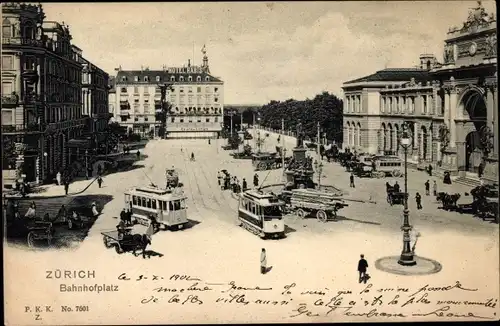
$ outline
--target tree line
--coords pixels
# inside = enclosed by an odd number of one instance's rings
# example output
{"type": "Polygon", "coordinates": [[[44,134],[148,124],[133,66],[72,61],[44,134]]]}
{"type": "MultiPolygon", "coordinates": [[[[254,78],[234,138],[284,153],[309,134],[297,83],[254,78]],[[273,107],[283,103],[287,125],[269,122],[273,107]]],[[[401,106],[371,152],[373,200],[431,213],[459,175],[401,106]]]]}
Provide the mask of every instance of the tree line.
{"type": "MultiPolygon", "coordinates": [[[[289,99],[285,101],[272,101],[259,108],[248,108],[243,113],[243,123],[252,125],[254,113],[260,118],[260,125],[274,129],[281,130],[282,126],[282,119],[284,119],[284,130],[296,132],[297,124],[300,122],[306,138],[313,140],[317,137],[317,124],[319,121],[322,137],[325,133],[328,140],[333,140],[338,143],[341,143],[343,138],[343,118],[342,111],[343,101],[334,95],[327,92],[316,95],[313,99],[300,100],[289,99]]],[[[234,116],[235,119],[240,119],[239,114],[234,116]]]]}

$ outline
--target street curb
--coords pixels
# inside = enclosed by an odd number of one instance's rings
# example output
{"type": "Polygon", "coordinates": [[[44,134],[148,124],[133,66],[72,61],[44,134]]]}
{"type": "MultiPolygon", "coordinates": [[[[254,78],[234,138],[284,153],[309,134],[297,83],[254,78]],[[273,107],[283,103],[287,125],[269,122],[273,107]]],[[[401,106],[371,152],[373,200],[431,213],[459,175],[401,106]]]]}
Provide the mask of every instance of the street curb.
{"type": "Polygon", "coordinates": [[[413,266],[403,266],[398,264],[399,256],[392,256],[380,258],[375,262],[375,267],[379,270],[393,274],[408,276],[428,275],[437,273],[442,270],[442,265],[438,262],[434,260],[428,258],[420,257],[415,255],[414,258],[417,264],[413,266]]]}
{"type": "Polygon", "coordinates": [[[94,178],[83,190],[76,192],[72,193],[68,193],[68,195],[64,195],[44,196],[27,196],[23,197],[19,196],[10,196],[6,195],[5,198],[9,199],[30,200],[31,200],[52,199],[70,197],[80,194],[86,191],[97,179],[98,178],[94,178]]]}

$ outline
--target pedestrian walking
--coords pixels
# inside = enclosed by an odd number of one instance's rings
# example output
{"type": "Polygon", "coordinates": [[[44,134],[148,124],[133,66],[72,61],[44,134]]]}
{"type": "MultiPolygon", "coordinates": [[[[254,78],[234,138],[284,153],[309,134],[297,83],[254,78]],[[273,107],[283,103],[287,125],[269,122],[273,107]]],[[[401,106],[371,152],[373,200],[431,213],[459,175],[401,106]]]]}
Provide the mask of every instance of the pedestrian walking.
{"type": "Polygon", "coordinates": [[[97,206],[95,202],[92,202],[91,207],[92,213],[94,217],[96,217],[100,214],[99,213],[97,209],[97,206]]]}
{"type": "Polygon", "coordinates": [[[253,179],[253,183],[254,187],[258,187],[259,183],[259,177],[257,173],[255,173],[253,179]]]}
{"type": "Polygon", "coordinates": [[[422,209],[421,200],[421,196],[417,191],[415,198],[417,206],[417,209],[420,210],[422,209]]]}
{"type": "Polygon", "coordinates": [[[101,177],[102,176],[98,176],[97,180],[99,188],[103,187],[102,186],[103,180],[101,177]]]}
{"type": "Polygon", "coordinates": [[[362,253],[360,256],[360,259],[358,263],[358,267],[357,269],[359,273],[359,283],[363,282],[366,283],[367,281],[367,273],[368,264],[366,260],[365,261],[364,256],[362,253]]]}
{"type": "Polygon", "coordinates": [[[428,168],[428,172],[429,176],[432,176],[432,172],[433,168],[431,164],[429,164],[428,168]]]}
{"type": "Polygon", "coordinates": [[[56,175],[56,177],[57,185],[61,185],[61,173],[59,170],[56,175]]]}
{"type": "Polygon", "coordinates": [[[426,196],[429,196],[430,194],[430,183],[428,179],[425,183],[425,188],[426,196]]]}
{"type": "Polygon", "coordinates": [[[101,175],[102,173],[102,169],[101,165],[98,165],[97,170],[98,175],[101,175]]]}
{"type": "Polygon", "coordinates": [[[267,257],[265,248],[262,248],[260,259],[260,270],[261,274],[266,274],[267,270],[267,257]]]}
{"type": "Polygon", "coordinates": [[[400,192],[400,186],[397,181],[396,181],[393,187],[394,191],[396,192],[400,192]]]}
{"type": "Polygon", "coordinates": [[[354,178],[354,174],[352,173],[351,172],[350,179],[350,186],[351,188],[355,188],[354,178]]]}
{"type": "Polygon", "coordinates": [[[436,180],[434,180],[433,183],[433,195],[436,196],[437,196],[437,193],[438,189],[436,180]]]}
{"type": "Polygon", "coordinates": [[[65,181],[64,185],[65,191],[65,195],[68,195],[69,187],[69,182],[67,181],[65,181]]]}
{"type": "Polygon", "coordinates": [[[245,178],[243,178],[242,185],[243,191],[246,191],[247,189],[247,182],[245,178]]]}
{"type": "Polygon", "coordinates": [[[218,171],[217,177],[218,181],[219,188],[221,185],[222,179],[222,175],[221,171],[218,171]]]}

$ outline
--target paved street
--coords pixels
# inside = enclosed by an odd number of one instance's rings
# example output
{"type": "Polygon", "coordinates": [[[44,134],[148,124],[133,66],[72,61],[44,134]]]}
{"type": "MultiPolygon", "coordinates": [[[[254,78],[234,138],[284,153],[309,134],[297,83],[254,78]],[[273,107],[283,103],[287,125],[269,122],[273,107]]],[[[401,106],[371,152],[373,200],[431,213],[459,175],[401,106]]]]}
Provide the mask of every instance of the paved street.
{"type": "MultiPolygon", "coordinates": [[[[405,281],[404,276],[397,276],[373,269],[374,261],[380,257],[399,254],[402,246],[402,237],[400,229],[402,206],[389,206],[385,201],[385,180],[369,179],[357,180],[357,187],[349,193],[350,197],[365,198],[371,194],[378,204],[352,204],[341,212],[342,217],[336,222],[321,223],[315,219],[300,220],[294,216],[287,216],[286,223],[291,230],[285,239],[264,241],[236,225],[237,203],[228,191],[223,192],[217,187],[217,170],[225,169],[241,178],[246,177],[250,185],[253,174],[250,160],[235,160],[220,148],[222,140],[208,144],[206,140],[159,140],[150,142],[144,150],[147,158],[136,163],[144,168],[107,175],[104,179],[104,187],[91,186],[85,194],[106,194],[115,197],[103,208],[103,213],[95,223],[84,241],[72,251],[51,251],[24,253],[22,262],[16,259],[16,254],[7,255],[7,261],[26,270],[30,264],[38,264],[37,270],[49,269],[50,264],[56,259],[74,268],[93,266],[97,260],[107,267],[108,274],[98,279],[116,282],[112,275],[124,273],[140,274],[164,269],[166,276],[176,273],[209,278],[208,283],[232,280],[249,286],[259,281],[259,285],[299,282],[314,289],[327,286],[358,289],[356,266],[360,253],[364,253],[369,261],[372,280],[379,286],[391,286],[396,280],[405,281]],[[175,232],[161,231],[154,235],[150,249],[162,255],[147,260],[128,254],[119,255],[113,250],[104,248],[100,232],[116,228],[117,218],[124,203],[123,190],[129,187],[148,184],[150,179],[160,186],[164,183],[164,170],[173,166],[178,169],[188,197],[189,219],[200,222],[189,229],[175,232]],[[267,248],[269,265],[273,267],[271,272],[265,276],[259,274],[259,254],[262,247],[267,248]],[[196,155],[196,162],[188,161],[191,151],[196,155]]],[[[425,198],[423,211],[416,212],[413,202],[410,206],[412,223],[422,235],[416,249],[418,255],[438,260],[443,266],[442,273],[405,280],[415,286],[429,281],[446,284],[459,280],[470,286],[486,284],[485,280],[494,278],[498,271],[496,267],[484,268],[492,261],[498,261],[498,225],[476,219],[471,216],[441,211],[431,198],[425,198]]],[[[347,190],[348,174],[335,164],[326,164],[323,184],[334,184],[347,190]]],[[[122,305],[106,307],[106,317],[118,313],[127,302],[131,302],[131,314],[137,314],[140,308],[132,303],[139,300],[130,289],[124,289],[122,305]]],[[[424,174],[412,171],[409,176],[410,193],[423,187],[424,174]]],[[[266,184],[280,181],[280,169],[269,172],[259,172],[261,181],[267,176],[266,184]]],[[[482,295],[498,293],[497,284],[491,284],[490,288],[482,290],[482,295]]],[[[285,310],[278,309],[263,318],[281,318],[285,310]]],[[[170,313],[170,321],[174,322],[183,316],[182,310],[170,313]]],[[[212,311],[208,321],[215,321],[223,316],[212,311]]],[[[144,317],[152,308],[144,305],[141,311],[144,317]]],[[[64,298],[76,303],[79,295],[64,298]]],[[[233,316],[235,321],[243,321],[244,316],[233,316]]],[[[40,294],[32,293],[33,298],[40,298],[40,294]]],[[[99,322],[107,322],[105,316],[99,322]]]]}

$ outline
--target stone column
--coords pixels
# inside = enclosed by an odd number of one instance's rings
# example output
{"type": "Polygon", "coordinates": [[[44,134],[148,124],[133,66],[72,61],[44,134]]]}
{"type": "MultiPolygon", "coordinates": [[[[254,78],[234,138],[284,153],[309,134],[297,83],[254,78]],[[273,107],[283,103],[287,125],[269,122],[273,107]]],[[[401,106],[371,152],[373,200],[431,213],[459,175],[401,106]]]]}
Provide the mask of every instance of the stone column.
{"type": "Polygon", "coordinates": [[[444,98],[445,96],[444,104],[444,108],[442,108],[444,115],[444,122],[446,126],[446,127],[450,128],[450,95],[447,89],[446,88],[444,89],[445,93],[444,98]]]}
{"type": "Polygon", "coordinates": [[[457,118],[456,109],[457,111],[458,90],[459,89],[455,88],[450,92],[450,116],[449,114],[450,122],[450,147],[455,149],[456,145],[456,126],[455,119],[457,118]]]}

